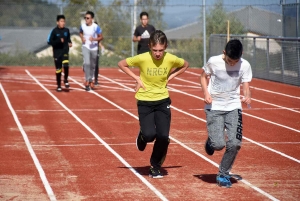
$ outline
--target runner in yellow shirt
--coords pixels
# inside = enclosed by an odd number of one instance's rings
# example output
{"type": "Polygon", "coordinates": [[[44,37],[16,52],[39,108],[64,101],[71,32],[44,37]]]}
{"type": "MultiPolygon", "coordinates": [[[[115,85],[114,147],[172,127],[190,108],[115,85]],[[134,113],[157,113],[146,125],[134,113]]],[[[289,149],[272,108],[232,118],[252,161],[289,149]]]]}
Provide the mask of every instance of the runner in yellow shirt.
{"type": "Polygon", "coordinates": [[[140,130],[136,140],[137,147],[141,152],[145,149],[148,142],[155,141],[150,161],[151,166],[149,172],[149,176],[153,178],[162,178],[163,176],[160,170],[166,156],[169,143],[169,135],[171,119],[171,113],[170,108],[171,100],[169,97],[167,86],[168,82],[178,75],[184,72],[189,66],[188,62],[176,56],[166,52],[165,51],[167,47],[167,37],[162,31],[158,30],[150,34],[149,45],[150,51],[145,53],[134,56],[120,61],[117,66],[136,81],[136,95],[140,126],[140,130]],[[139,76],[135,74],[130,70],[129,66],[140,68],[140,74],[139,76]]]}

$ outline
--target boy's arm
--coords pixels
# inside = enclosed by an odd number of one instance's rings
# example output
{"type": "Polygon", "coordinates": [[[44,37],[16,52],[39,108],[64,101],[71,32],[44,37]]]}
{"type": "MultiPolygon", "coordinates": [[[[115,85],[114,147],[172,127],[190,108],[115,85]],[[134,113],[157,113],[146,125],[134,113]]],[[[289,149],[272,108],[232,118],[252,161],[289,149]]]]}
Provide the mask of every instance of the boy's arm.
{"type": "Polygon", "coordinates": [[[82,30],[79,34],[80,37],[82,41],[82,43],[85,43],[86,40],[83,35],[83,34],[82,30]]]}
{"type": "Polygon", "coordinates": [[[137,42],[141,40],[141,37],[138,32],[137,28],[136,28],[134,33],[133,36],[132,42],[133,40],[133,42],[137,42]]]}
{"type": "Polygon", "coordinates": [[[242,82],[243,90],[243,94],[244,96],[241,101],[246,104],[248,105],[251,104],[251,95],[249,82],[244,82],[243,84],[242,82]]]}
{"type": "Polygon", "coordinates": [[[70,33],[68,28],[68,43],[69,47],[72,47],[72,43],[70,33]]]}
{"type": "Polygon", "coordinates": [[[94,38],[91,40],[96,41],[101,42],[99,41],[103,40],[103,36],[101,32],[100,34],[97,34],[97,38],[94,38]]]}
{"type": "Polygon", "coordinates": [[[186,61],[184,61],[184,63],[182,67],[178,68],[177,68],[173,71],[171,72],[168,78],[168,82],[174,78],[175,77],[181,74],[189,67],[189,63],[186,61]]]}
{"type": "Polygon", "coordinates": [[[54,47],[55,47],[59,44],[62,43],[60,38],[56,37],[55,36],[55,30],[52,30],[49,37],[48,43],[54,47]]]}
{"type": "Polygon", "coordinates": [[[204,72],[206,71],[203,71],[200,77],[200,82],[204,96],[204,101],[206,104],[210,104],[212,103],[212,99],[211,96],[208,91],[207,87],[208,79],[208,75],[204,72]]]}

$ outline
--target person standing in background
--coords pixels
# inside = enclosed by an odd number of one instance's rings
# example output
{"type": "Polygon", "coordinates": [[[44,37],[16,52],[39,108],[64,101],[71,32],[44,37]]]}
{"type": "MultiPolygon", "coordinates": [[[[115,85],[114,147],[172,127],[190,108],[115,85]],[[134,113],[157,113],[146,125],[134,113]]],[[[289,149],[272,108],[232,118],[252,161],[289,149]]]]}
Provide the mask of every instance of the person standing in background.
{"type": "MultiPolygon", "coordinates": [[[[98,44],[99,48],[98,46],[97,54],[97,58],[95,70],[94,79],[94,85],[99,85],[98,79],[99,69],[100,56],[100,52],[99,47],[101,48],[101,55],[105,54],[104,53],[105,48],[104,47],[101,42],[103,41],[99,41],[98,44]]],[[[97,24],[99,23],[95,22],[93,23],[97,24]]]]}
{"type": "Polygon", "coordinates": [[[133,42],[138,42],[137,50],[137,54],[141,54],[149,51],[150,50],[148,45],[149,43],[150,34],[154,32],[155,30],[154,26],[148,24],[149,17],[148,19],[148,13],[146,12],[141,12],[140,15],[140,19],[141,23],[142,24],[137,27],[136,27],[133,38],[133,42]]]}

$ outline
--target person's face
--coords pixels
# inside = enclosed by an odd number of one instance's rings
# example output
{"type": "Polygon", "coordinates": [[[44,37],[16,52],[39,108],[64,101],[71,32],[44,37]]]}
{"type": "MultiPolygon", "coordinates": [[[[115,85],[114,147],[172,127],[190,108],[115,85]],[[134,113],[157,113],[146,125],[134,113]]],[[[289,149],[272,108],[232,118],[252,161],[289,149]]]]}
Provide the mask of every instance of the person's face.
{"type": "Polygon", "coordinates": [[[233,66],[241,59],[231,59],[231,58],[227,56],[225,51],[223,51],[224,55],[224,60],[228,65],[233,66]]]}
{"type": "Polygon", "coordinates": [[[148,23],[148,17],[145,15],[144,14],[140,20],[142,25],[142,26],[146,26],[148,23]]]}
{"type": "Polygon", "coordinates": [[[65,26],[65,19],[61,19],[63,18],[59,19],[59,21],[57,21],[57,26],[60,28],[64,28],[65,26]]]}
{"type": "Polygon", "coordinates": [[[158,44],[154,45],[150,44],[149,47],[153,58],[157,60],[159,60],[163,58],[165,49],[167,48],[167,45],[165,44],[158,44]]]}
{"type": "Polygon", "coordinates": [[[86,14],[84,18],[87,25],[88,24],[92,24],[92,20],[93,20],[90,14],[86,14]]]}

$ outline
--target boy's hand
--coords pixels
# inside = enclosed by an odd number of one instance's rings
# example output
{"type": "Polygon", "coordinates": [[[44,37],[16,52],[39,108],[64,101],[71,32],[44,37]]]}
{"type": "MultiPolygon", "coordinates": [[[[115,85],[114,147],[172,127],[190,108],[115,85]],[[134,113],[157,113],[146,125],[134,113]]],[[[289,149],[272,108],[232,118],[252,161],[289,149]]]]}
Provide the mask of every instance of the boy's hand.
{"type": "Polygon", "coordinates": [[[140,79],[139,77],[136,81],[136,84],[134,89],[136,93],[140,88],[143,88],[145,91],[146,89],[141,80],[140,79]]]}
{"type": "Polygon", "coordinates": [[[209,93],[206,93],[204,96],[204,102],[207,104],[211,104],[212,103],[212,99],[209,93]]]}

